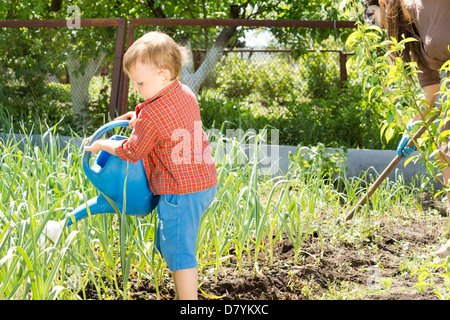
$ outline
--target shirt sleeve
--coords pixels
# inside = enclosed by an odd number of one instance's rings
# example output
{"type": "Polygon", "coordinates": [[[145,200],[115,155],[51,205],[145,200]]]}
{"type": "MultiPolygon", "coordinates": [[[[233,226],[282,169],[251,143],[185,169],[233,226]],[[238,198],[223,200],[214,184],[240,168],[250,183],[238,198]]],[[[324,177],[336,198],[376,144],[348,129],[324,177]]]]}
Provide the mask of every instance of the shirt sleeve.
{"type": "Polygon", "coordinates": [[[423,88],[423,87],[435,84],[439,84],[441,80],[439,71],[431,69],[420,63],[417,63],[418,67],[418,68],[421,72],[417,74],[420,86],[423,88]]]}
{"type": "Polygon", "coordinates": [[[142,109],[134,125],[134,128],[131,134],[129,139],[124,140],[124,142],[115,149],[115,153],[120,159],[134,163],[142,159],[149,154],[156,145],[158,136],[157,129],[155,125],[145,113],[142,109]]]}

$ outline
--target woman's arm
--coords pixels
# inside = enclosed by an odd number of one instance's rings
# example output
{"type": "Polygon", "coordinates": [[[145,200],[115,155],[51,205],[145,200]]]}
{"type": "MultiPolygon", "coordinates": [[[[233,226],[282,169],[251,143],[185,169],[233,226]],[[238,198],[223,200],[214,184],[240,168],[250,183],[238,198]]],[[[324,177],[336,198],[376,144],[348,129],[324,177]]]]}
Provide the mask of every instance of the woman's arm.
{"type": "Polygon", "coordinates": [[[412,122],[419,121],[423,121],[425,116],[429,112],[429,108],[431,108],[434,106],[437,96],[438,91],[439,93],[439,88],[440,84],[439,83],[437,84],[429,85],[422,88],[424,91],[425,99],[427,100],[428,104],[423,104],[420,106],[420,110],[413,119],[412,122]]]}

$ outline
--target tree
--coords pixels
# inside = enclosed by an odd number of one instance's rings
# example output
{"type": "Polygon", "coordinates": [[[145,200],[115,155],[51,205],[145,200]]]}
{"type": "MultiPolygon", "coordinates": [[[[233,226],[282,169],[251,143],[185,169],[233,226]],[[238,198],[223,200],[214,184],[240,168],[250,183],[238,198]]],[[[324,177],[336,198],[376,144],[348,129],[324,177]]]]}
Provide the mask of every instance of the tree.
{"type": "MultiPolygon", "coordinates": [[[[42,75],[59,75],[66,69],[69,76],[73,111],[75,117],[80,116],[83,109],[89,101],[89,85],[92,78],[106,61],[111,61],[114,55],[115,33],[113,28],[104,27],[98,28],[70,28],[70,22],[67,28],[43,29],[27,29],[3,30],[0,38],[3,44],[10,43],[0,50],[7,51],[10,58],[6,55],[0,56],[0,65],[2,69],[11,70],[10,75],[15,78],[20,77],[22,82],[30,82],[43,84],[42,75]],[[18,70],[22,70],[12,57],[20,61],[24,60],[29,72],[28,77],[24,78],[18,70]],[[42,66],[46,67],[42,73],[42,66]],[[32,56],[26,53],[33,52],[32,56]],[[27,41],[23,41],[24,36],[27,41]]],[[[45,0],[16,2],[11,0],[5,0],[0,5],[0,19],[7,20],[50,19],[74,19],[79,12],[79,18],[100,18],[112,16],[137,17],[131,14],[138,1],[128,1],[123,4],[112,0],[99,2],[90,0],[80,1],[72,1],[54,0],[50,2],[45,0]]]]}
{"type": "MultiPolygon", "coordinates": [[[[271,6],[274,18],[280,20],[329,20],[333,21],[346,20],[349,18],[339,8],[340,0],[287,0],[276,6],[271,6]]],[[[306,52],[306,49],[316,48],[320,47],[322,42],[331,36],[335,37],[338,43],[343,46],[348,35],[352,32],[351,29],[332,29],[314,28],[310,29],[306,28],[278,28],[271,31],[280,44],[291,49],[295,54],[299,55],[306,52]]]]}
{"type": "MultiPolygon", "coordinates": [[[[338,0],[312,1],[307,0],[267,1],[248,0],[244,1],[226,1],[186,0],[180,6],[180,1],[168,1],[147,0],[139,2],[146,6],[156,18],[198,18],[263,19],[336,20],[342,18],[338,8],[338,0]]],[[[196,94],[207,76],[214,68],[221,57],[223,51],[233,39],[237,41],[237,36],[242,34],[242,30],[235,27],[225,27],[221,29],[203,28],[203,35],[199,31],[187,34],[176,28],[170,28],[171,35],[180,38],[189,49],[195,44],[206,49],[207,53],[201,65],[196,69],[192,63],[184,67],[182,81],[188,85],[196,94]]],[[[312,45],[311,39],[319,42],[333,34],[336,30],[316,29],[309,30],[288,28],[282,29],[272,28],[272,32],[280,43],[293,48],[299,52],[312,45]]]]}
{"type": "MultiPolygon", "coordinates": [[[[255,0],[238,1],[234,0],[219,1],[203,0],[170,0],[166,1],[154,0],[134,0],[130,1],[112,0],[97,1],[89,0],[68,1],[60,0],[41,0],[16,2],[11,0],[0,2],[0,19],[66,19],[74,13],[68,11],[70,6],[79,6],[81,18],[100,18],[117,17],[126,18],[155,17],[159,18],[248,19],[300,19],[339,20],[338,0],[288,0],[284,1],[270,0],[261,1],[255,0]]],[[[64,57],[64,62],[52,64],[64,65],[70,77],[73,108],[76,114],[89,99],[88,84],[103,62],[112,60],[114,46],[105,47],[104,43],[114,43],[115,39],[112,33],[102,32],[101,28],[82,28],[70,30],[55,34],[47,33],[44,39],[32,39],[37,44],[34,48],[37,54],[55,62],[64,57]]],[[[226,46],[233,47],[243,33],[243,29],[235,27],[197,28],[166,27],[162,29],[168,33],[176,40],[189,48],[206,48],[206,55],[199,66],[194,66],[193,61],[184,67],[182,80],[196,93],[207,76],[214,68],[221,57],[226,46]]],[[[312,44],[310,39],[321,40],[336,31],[332,30],[276,29],[271,30],[280,42],[300,50],[312,44]]]]}

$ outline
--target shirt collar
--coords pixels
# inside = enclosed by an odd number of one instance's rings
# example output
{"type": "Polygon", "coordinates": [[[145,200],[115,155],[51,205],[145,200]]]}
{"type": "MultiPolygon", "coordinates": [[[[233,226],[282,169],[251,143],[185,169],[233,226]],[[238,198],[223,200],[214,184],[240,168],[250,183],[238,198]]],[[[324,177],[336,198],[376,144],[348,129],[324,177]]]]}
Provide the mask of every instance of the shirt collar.
{"type": "Polygon", "coordinates": [[[141,103],[137,106],[136,105],[136,110],[137,114],[143,107],[147,106],[152,102],[168,94],[174,89],[178,87],[180,83],[178,79],[175,79],[172,83],[161,90],[153,97],[141,103]]]}

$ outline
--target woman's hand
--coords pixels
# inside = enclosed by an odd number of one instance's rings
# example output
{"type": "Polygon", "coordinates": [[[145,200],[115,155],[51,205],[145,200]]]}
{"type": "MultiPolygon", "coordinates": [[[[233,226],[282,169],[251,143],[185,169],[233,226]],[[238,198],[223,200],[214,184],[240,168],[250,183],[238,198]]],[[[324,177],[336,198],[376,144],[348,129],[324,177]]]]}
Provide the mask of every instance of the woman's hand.
{"type": "Polygon", "coordinates": [[[133,128],[136,121],[136,113],[135,111],[131,111],[124,114],[114,119],[117,120],[125,120],[130,119],[129,128],[133,128]]]}

